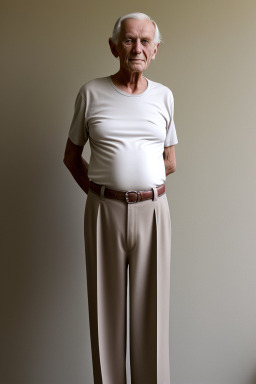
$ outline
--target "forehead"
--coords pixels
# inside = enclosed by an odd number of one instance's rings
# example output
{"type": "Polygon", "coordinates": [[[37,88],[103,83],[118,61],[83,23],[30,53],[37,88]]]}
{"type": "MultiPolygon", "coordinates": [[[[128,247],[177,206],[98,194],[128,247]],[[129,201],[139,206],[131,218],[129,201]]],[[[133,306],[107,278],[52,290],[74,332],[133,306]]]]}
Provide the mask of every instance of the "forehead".
{"type": "Polygon", "coordinates": [[[146,36],[150,37],[154,40],[155,32],[155,27],[153,23],[149,20],[148,19],[142,20],[134,19],[128,18],[130,19],[126,19],[122,22],[121,27],[120,35],[134,34],[140,36],[146,36]]]}

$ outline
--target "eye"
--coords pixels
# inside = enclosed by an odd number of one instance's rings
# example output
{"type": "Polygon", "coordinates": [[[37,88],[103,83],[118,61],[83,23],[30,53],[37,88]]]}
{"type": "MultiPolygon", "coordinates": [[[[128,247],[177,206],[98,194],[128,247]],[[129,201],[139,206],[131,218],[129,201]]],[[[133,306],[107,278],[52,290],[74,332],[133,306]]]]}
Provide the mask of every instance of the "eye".
{"type": "Polygon", "coordinates": [[[149,43],[150,42],[146,39],[143,39],[142,42],[143,45],[148,45],[149,43]]]}
{"type": "Polygon", "coordinates": [[[131,44],[132,43],[132,39],[126,39],[125,42],[127,44],[131,44]]]}

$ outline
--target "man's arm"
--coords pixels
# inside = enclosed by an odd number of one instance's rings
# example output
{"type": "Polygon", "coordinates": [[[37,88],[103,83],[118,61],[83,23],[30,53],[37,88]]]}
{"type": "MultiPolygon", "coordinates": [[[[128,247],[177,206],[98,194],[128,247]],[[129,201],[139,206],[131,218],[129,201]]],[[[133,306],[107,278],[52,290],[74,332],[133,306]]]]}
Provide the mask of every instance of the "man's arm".
{"type": "Polygon", "coordinates": [[[166,176],[176,171],[176,163],[175,148],[173,144],[172,146],[166,147],[164,149],[163,155],[164,159],[166,176]]]}
{"type": "Polygon", "coordinates": [[[65,151],[64,158],[64,163],[67,167],[78,184],[83,190],[87,195],[89,188],[88,167],[88,163],[84,160],[82,156],[83,146],[79,146],[72,143],[72,141],[68,138],[65,151]]]}

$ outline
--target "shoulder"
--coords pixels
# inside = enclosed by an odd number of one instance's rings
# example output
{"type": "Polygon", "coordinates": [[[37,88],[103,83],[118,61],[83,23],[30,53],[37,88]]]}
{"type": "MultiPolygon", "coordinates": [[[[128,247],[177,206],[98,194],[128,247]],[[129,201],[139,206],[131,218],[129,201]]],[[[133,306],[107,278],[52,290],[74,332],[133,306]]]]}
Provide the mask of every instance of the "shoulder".
{"type": "Polygon", "coordinates": [[[156,98],[158,101],[164,103],[164,105],[168,106],[168,107],[172,105],[174,103],[174,99],[172,91],[167,86],[148,79],[150,85],[150,89],[152,97],[156,98]]]}
{"type": "Polygon", "coordinates": [[[108,87],[109,85],[109,77],[103,77],[101,78],[97,78],[89,81],[82,85],[79,90],[79,94],[83,96],[84,98],[89,93],[93,93],[103,89],[104,87],[108,87]]]}
{"type": "Polygon", "coordinates": [[[169,103],[174,101],[174,97],[172,92],[170,88],[166,86],[161,83],[157,82],[147,79],[149,81],[150,85],[150,89],[155,95],[161,99],[167,100],[169,103]]]}

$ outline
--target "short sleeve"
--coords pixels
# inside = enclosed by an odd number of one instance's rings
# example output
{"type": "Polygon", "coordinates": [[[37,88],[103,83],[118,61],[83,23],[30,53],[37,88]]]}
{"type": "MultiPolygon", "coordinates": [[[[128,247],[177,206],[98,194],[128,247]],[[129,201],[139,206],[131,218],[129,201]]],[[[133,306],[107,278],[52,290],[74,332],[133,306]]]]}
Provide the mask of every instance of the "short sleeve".
{"type": "Polygon", "coordinates": [[[75,144],[81,146],[85,145],[88,139],[88,132],[86,124],[86,119],[85,115],[86,111],[86,104],[85,100],[80,91],[79,92],[75,102],[74,113],[70,128],[69,133],[68,135],[71,141],[75,144]]]}
{"type": "Polygon", "coordinates": [[[164,147],[166,147],[174,145],[178,143],[177,135],[175,126],[174,121],[174,100],[172,100],[170,107],[170,117],[169,124],[167,128],[167,132],[164,144],[164,147]]]}

